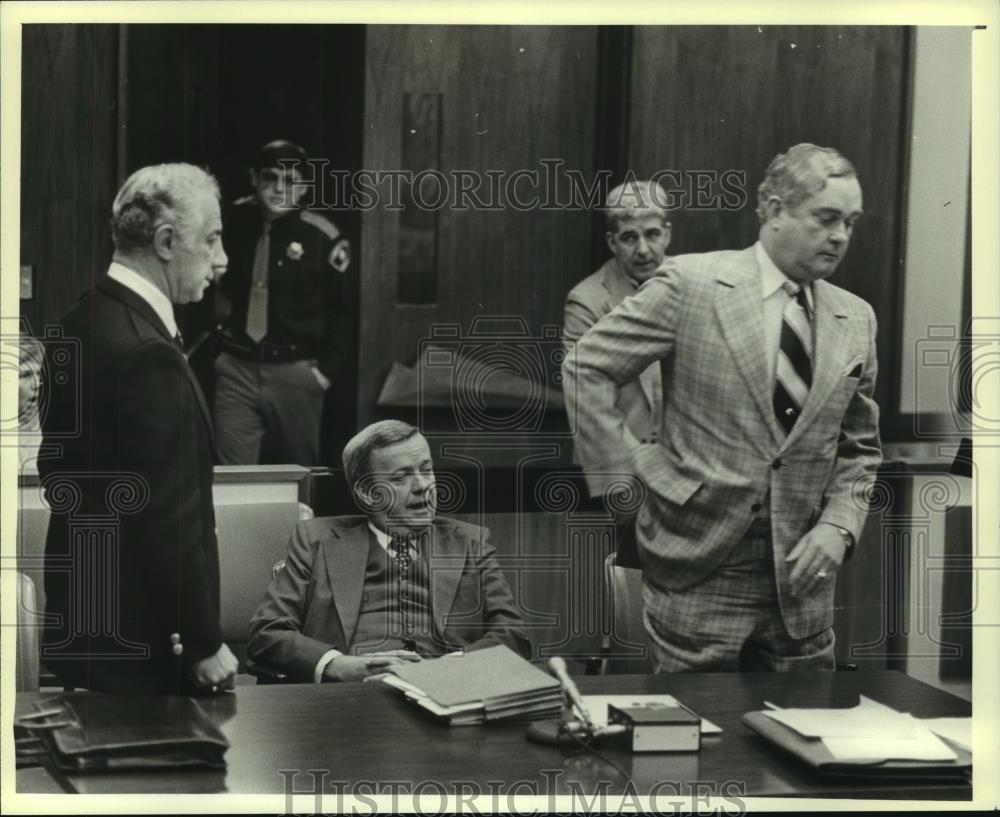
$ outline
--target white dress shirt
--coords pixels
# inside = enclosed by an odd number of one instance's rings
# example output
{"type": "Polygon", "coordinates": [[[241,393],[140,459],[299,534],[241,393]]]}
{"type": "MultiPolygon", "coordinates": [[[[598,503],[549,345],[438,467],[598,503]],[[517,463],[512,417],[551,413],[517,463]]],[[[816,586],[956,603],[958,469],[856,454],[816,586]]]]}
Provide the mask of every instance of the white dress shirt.
{"type": "MultiPolygon", "coordinates": [[[[777,356],[779,348],[784,310],[791,298],[782,288],[782,284],[789,277],[780,271],[768,255],[759,240],[754,246],[758,266],[761,272],[761,290],[766,359],[768,367],[769,383],[774,386],[777,356]]],[[[810,309],[814,311],[812,288],[808,283],[795,281],[803,286],[810,309]]]]}
{"type": "Polygon", "coordinates": [[[133,270],[116,262],[112,262],[108,271],[108,276],[134,292],[151,306],[163,323],[172,338],[176,338],[180,334],[174,317],[172,305],[166,295],[146,279],[133,270]]]}

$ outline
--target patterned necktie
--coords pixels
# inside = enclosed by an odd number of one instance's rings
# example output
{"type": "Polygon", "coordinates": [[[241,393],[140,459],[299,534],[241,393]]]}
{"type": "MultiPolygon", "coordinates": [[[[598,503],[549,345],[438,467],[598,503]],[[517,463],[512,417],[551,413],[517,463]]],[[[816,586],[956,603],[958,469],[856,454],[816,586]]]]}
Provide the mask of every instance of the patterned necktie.
{"type": "Polygon", "coordinates": [[[263,221],[263,228],[255,249],[252,274],[252,281],[247,313],[246,330],[247,336],[256,343],[260,341],[267,333],[268,285],[269,250],[270,244],[269,234],[271,226],[271,222],[263,221]]]}
{"type": "Polygon", "coordinates": [[[415,543],[415,536],[411,533],[401,534],[395,533],[390,537],[389,548],[397,564],[402,571],[406,571],[412,562],[412,548],[415,543]]]}
{"type": "Polygon", "coordinates": [[[773,406],[777,419],[787,434],[791,431],[806,399],[811,384],[812,330],[808,304],[804,290],[800,285],[787,279],[781,286],[790,297],[783,313],[780,342],[775,371],[776,376],[773,397],[773,406]]]}

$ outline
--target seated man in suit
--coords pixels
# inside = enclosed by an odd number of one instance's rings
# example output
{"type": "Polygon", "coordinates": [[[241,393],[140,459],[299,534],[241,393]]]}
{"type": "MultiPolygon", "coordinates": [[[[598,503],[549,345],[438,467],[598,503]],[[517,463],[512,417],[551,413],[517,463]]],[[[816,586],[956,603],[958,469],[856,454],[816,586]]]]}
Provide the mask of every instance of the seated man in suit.
{"type": "Polygon", "coordinates": [[[530,648],[514,598],[488,543],[488,531],[436,515],[435,479],[429,446],[414,426],[389,419],[369,426],[349,441],[342,454],[345,476],[365,516],[318,518],[300,523],[292,538],[285,567],[276,575],[252,620],[248,656],[260,664],[286,673],[292,681],[361,680],[398,662],[503,644],[528,657],[530,648]]]}

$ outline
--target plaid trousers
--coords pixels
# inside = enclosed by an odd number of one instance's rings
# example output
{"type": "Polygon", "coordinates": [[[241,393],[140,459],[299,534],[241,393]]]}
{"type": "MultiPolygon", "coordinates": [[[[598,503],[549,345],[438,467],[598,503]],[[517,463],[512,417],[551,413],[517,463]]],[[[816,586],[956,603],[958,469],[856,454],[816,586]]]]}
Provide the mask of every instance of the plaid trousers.
{"type": "Polygon", "coordinates": [[[655,672],[769,671],[809,671],[834,669],[834,632],[828,628],[802,639],[791,638],[783,624],[775,581],[770,530],[754,526],[733,549],[724,562],[702,582],[682,590],[672,590],[655,585],[644,575],[642,592],[644,624],[650,641],[651,655],[655,672]]]}

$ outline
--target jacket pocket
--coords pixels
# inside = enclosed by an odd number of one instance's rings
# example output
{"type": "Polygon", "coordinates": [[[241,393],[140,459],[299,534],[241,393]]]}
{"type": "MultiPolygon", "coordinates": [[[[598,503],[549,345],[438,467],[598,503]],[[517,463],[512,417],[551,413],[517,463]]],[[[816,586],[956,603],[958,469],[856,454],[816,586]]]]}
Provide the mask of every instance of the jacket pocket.
{"type": "Polygon", "coordinates": [[[672,462],[668,459],[662,446],[657,444],[639,446],[634,456],[634,462],[637,474],[651,492],[677,505],[684,505],[703,484],[702,480],[692,478],[679,473],[672,462]]]}

